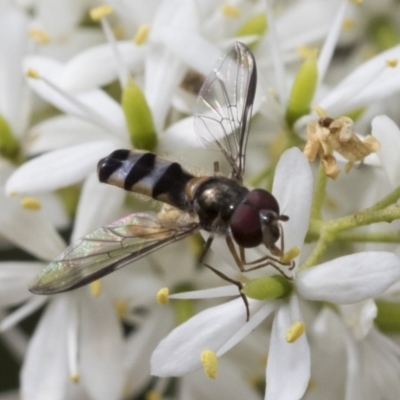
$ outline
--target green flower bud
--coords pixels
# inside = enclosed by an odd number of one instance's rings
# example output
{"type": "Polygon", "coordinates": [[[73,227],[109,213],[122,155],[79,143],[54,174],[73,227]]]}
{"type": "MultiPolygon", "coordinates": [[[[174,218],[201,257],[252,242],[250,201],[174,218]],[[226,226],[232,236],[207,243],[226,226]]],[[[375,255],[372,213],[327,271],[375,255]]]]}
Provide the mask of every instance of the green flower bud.
{"type": "Polygon", "coordinates": [[[289,296],[292,290],[292,285],[286,278],[281,275],[275,275],[273,276],[263,277],[250,280],[245,286],[242,291],[247,297],[258,300],[271,300],[285,297],[289,296]]]}
{"type": "Polygon", "coordinates": [[[237,32],[236,36],[260,35],[263,35],[266,31],[268,26],[267,25],[267,18],[265,13],[262,13],[254,16],[248,20],[241,26],[237,32]]]}
{"type": "Polygon", "coordinates": [[[391,333],[400,333],[400,303],[389,302],[381,301],[375,301],[378,308],[378,314],[375,320],[376,325],[384,332],[391,333]]]}
{"type": "Polygon", "coordinates": [[[19,143],[15,138],[9,125],[5,118],[0,114],[0,154],[9,159],[13,159],[17,156],[19,149],[19,143]]]}
{"type": "Polygon", "coordinates": [[[293,85],[286,112],[286,120],[291,127],[297,119],[309,112],[311,102],[313,98],[316,87],[318,76],[316,51],[306,58],[296,75],[293,85]]]}
{"type": "Polygon", "coordinates": [[[152,116],[151,112],[144,95],[139,86],[130,78],[122,94],[122,106],[125,116],[130,134],[132,144],[134,148],[152,151],[154,150],[157,144],[157,138],[152,116]]]}
{"type": "Polygon", "coordinates": [[[387,17],[381,16],[374,19],[371,23],[368,30],[369,35],[371,39],[375,44],[380,52],[388,49],[400,43],[400,38],[399,31],[396,26],[394,22],[387,17]]]}

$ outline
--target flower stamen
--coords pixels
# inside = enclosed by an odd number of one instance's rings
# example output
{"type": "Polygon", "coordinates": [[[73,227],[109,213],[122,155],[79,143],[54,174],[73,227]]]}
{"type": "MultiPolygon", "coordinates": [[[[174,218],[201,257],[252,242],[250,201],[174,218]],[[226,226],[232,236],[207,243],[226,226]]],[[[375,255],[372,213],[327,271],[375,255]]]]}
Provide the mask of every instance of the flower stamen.
{"type": "Polygon", "coordinates": [[[203,350],[200,356],[204,371],[209,378],[214,379],[217,377],[218,365],[218,360],[217,356],[215,352],[211,350],[203,350]]]}
{"type": "Polygon", "coordinates": [[[283,263],[289,263],[300,254],[300,249],[298,248],[300,247],[294,246],[286,252],[281,256],[280,261],[283,263]]]}
{"type": "Polygon", "coordinates": [[[240,17],[241,15],[241,11],[238,7],[228,4],[223,4],[220,9],[221,9],[222,14],[227,17],[236,18],[240,17]]]}
{"type": "Polygon", "coordinates": [[[297,321],[287,330],[286,335],[286,341],[289,343],[293,343],[299,339],[301,337],[305,330],[305,325],[303,322],[297,321]]]}
{"type": "Polygon", "coordinates": [[[169,303],[169,289],[166,287],[165,287],[161,289],[157,292],[156,299],[159,304],[166,305],[169,303]]]}
{"type": "Polygon", "coordinates": [[[109,5],[105,4],[92,8],[90,11],[90,16],[93,21],[99,21],[103,19],[107,16],[113,13],[113,7],[109,5]]]}
{"type": "Polygon", "coordinates": [[[158,391],[154,390],[149,390],[151,391],[147,391],[145,395],[145,400],[159,400],[161,399],[161,395],[158,391]]]}
{"type": "Polygon", "coordinates": [[[102,283],[100,279],[98,279],[90,283],[90,293],[93,295],[91,296],[97,297],[101,294],[102,284],[102,283]]]}
{"type": "Polygon", "coordinates": [[[75,384],[78,384],[80,381],[80,374],[73,374],[75,375],[71,375],[70,378],[71,382],[75,384]]]}
{"type": "Polygon", "coordinates": [[[33,28],[28,31],[28,36],[34,41],[40,44],[47,44],[50,42],[50,38],[49,34],[45,31],[41,29],[35,29],[33,28]]]}
{"type": "Polygon", "coordinates": [[[114,308],[117,316],[119,320],[122,320],[126,316],[128,308],[128,300],[118,299],[114,301],[114,308]]]}
{"type": "Polygon", "coordinates": [[[133,38],[133,42],[138,46],[139,46],[143,44],[147,41],[149,33],[150,27],[150,25],[148,24],[143,24],[139,26],[139,27],[133,38]]]}
{"type": "Polygon", "coordinates": [[[22,208],[32,211],[36,211],[40,210],[42,206],[40,202],[36,199],[32,197],[26,197],[21,200],[20,204],[22,208]]]}

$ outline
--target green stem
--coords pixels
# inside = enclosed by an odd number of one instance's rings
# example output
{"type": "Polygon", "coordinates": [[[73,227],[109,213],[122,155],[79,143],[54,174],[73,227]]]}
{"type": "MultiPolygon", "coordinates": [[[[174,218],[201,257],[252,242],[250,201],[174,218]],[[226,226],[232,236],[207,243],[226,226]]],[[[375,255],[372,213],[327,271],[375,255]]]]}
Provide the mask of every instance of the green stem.
{"type": "Polygon", "coordinates": [[[390,205],[394,204],[400,197],[400,186],[392,192],[390,193],[381,200],[378,202],[373,206],[365,211],[373,211],[380,210],[389,206],[390,205]]]}
{"type": "Polygon", "coordinates": [[[392,206],[382,210],[372,211],[368,209],[355,214],[334,220],[328,221],[324,223],[324,227],[332,233],[337,233],[341,231],[361,226],[367,225],[378,222],[391,222],[395,220],[400,218],[400,207],[396,206],[392,206]]]}
{"type": "Polygon", "coordinates": [[[329,243],[331,239],[330,235],[326,232],[321,232],[321,234],[319,238],[315,247],[310,255],[307,259],[301,266],[298,271],[301,271],[307,269],[317,264],[321,258],[322,258],[325,253],[329,243]]]}
{"type": "Polygon", "coordinates": [[[316,185],[313,196],[313,200],[311,210],[311,219],[321,220],[321,211],[323,203],[325,199],[327,179],[327,177],[324,171],[322,163],[320,163],[316,185]]]}
{"type": "Polygon", "coordinates": [[[357,233],[351,232],[342,232],[338,233],[335,239],[339,241],[364,242],[387,243],[400,243],[400,231],[398,232],[361,232],[357,233]]]}

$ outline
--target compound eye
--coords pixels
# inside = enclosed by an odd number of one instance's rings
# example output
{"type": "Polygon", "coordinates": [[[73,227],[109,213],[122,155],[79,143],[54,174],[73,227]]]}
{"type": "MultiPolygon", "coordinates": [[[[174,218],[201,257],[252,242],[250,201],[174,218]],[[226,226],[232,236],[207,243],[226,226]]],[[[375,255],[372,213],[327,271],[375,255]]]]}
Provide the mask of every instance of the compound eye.
{"type": "Polygon", "coordinates": [[[275,212],[278,216],[280,213],[279,204],[275,198],[272,194],[262,189],[256,189],[249,192],[246,196],[246,201],[252,205],[259,210],[269,210],[275,212]]]}
{"type": "Polygon", "coordinates": [[[230,225],[232,236],[237,244],[245,248],[255,247],[261,244],[263,239],[263,235],[262,230],[259,212],[253,206],[243,203],[242,203],[235,210],[230,220],[230,225]]]}

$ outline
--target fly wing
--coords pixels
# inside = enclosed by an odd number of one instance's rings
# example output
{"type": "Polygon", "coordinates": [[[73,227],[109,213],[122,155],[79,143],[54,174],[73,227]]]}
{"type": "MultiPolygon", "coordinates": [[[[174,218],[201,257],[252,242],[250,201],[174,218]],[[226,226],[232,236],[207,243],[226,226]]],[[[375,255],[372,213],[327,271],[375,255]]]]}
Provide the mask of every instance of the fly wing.
{"type": "Polygon", "coordinates": [[[153,252],[171,243],[185,238],[199,228],[198,223],[190,222],[184,222],[183,219],[174,222],[162,219],[153,213],[134,213],[97,230],[74,242],[42,271],[32,283],[29,288],[31,292],[39,294],[54,294],[74,289],[89,283],[153,252]]]}
{"type": "Polygon", "coordinates": [[[241,181],[244,173],[245,163],[245,155],[253,104],[256,90],[257,75],[255,59],[249,48],[240,42],[236,42],[232,50],[220,58],[202,86],[197,102],[195,120],[195,130],[199,141],[203,147],[221,151],[229,162],[232,168],[232,177],[241,181]]]}

